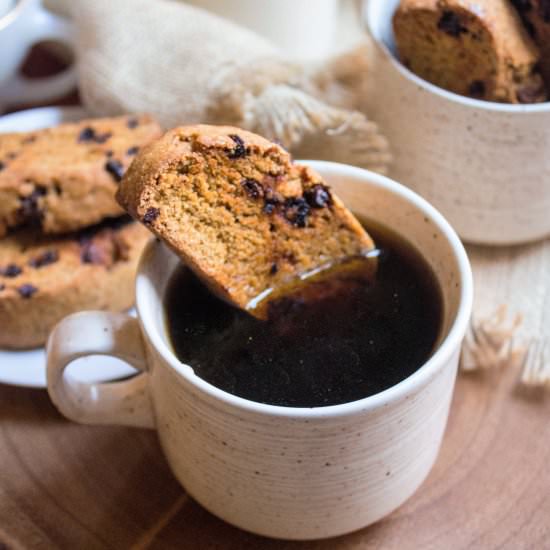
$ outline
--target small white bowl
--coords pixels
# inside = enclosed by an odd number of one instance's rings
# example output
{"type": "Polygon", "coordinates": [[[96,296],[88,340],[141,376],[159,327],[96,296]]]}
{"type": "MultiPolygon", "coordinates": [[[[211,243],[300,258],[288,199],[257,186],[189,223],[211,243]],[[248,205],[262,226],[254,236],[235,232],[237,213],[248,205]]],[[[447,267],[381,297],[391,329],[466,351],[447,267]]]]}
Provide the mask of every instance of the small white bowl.
{"type": "Polygon", "coordinates": [[[511,105],[475,100],[452,93],[431,84],[415,75],[397,60],[391,20],[400,0],[369,0],[365,6],[366,25],[375,45],[376,53],[372,69],[372,86],[367,101],[372,118],[378,122],[392,144],[395,158],[391,176],[412,188],[433,204],[444,214],[464,240],[477,243],[498,245],[522,243],[550,236],[550,103],[527,105],[511,105]]]}

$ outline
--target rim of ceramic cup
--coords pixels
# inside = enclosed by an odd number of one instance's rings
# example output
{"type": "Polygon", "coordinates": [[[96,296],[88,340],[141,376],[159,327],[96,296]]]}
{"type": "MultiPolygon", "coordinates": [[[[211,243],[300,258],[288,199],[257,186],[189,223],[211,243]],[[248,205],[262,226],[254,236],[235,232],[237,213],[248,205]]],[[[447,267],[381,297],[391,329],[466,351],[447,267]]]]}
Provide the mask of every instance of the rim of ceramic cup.
{"type": "Polygon", "coordinates": [[[375,43],[383,52],[397,70],[406,78],[421,88],[452,102],[459,103],[469,108],[476,109],[514,114],[546,112],[550,111],[550,100],[542,103],[530,104],[516,104],[500,103],[476,99],[454,93],[429,82],[420,77],[410,70],[400,62],[398,58],[381,37],[380,38],[377,26],[378,22],[377,10],[380,4],[385,4],[388,0],[368,0],[365,4],[363,12],[363,17],[367,31],[375,43]]]}
{"type": "Polygon", "coordinates": [[[9,10],[3,15],[0,15],[0,31],[9,25],[12,21],[16,19],[19,14],[19,12],[23,10],[25,4],[32,0],[14,0],[13,6],[11,6],[9,10]]]}
{"type": "Polygon", "coordinates": [[[191,366],[180,362],[161,336],[158,328],[152,318],[142,316],[143,307],[141,302],[148,286],[143,287],[141,275],[147,260],[151,255],[151,248],[158,245],[157,240],[151,240],[142,254],[136,285],[136,306],[140,320],[151,342],[166,363],[200,391],[225,403],[237,408],[258,414],[291,418],[307,418],[340,417],[379,408],[385,404],[405,397],[432,376],[450,359],[460,345],[470,319],[473,297],[473,284],[471,268],[466,252],[458,236],[450,225],[436,209],[424,199],[406,187],[384,176],[357,167],[325,161],[307,161],[298,161],[307,164],[322,174],[331,174],[326,178],[329,184],[331,175],[335,175],[361,181],[364,185],[367,193],[369,187],[381,188],[405,199],[423,215],[428,217],[439,230],[453,250],[459,273],[459,278],[461,286],[459,306],[447,334],[428,360],[412,374],[398,383],[379,393],[354,401],[342,404],[320,407],[289,407],[260,403],[228,393],[207,382],[195,374],[191,366]]]}

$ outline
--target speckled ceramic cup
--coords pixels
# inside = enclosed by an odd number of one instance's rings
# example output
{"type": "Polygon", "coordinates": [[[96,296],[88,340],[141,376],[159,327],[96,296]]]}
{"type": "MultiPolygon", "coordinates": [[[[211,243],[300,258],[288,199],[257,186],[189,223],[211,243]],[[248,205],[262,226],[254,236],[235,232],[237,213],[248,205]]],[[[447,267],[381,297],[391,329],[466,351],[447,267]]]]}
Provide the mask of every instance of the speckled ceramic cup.
{"type": "Polygon", "coordinates": [[[443,292],[444,316],[440,338],[432,357],[411,376],[382,393],[347,404],[318,408],[288,408],[257,403],[228,394],[197,377],[190,366],[180,363],[172,351],[166,331],[162,302],[168,281],[180,261],[159,242],[151,240],[143,255],[136,282],[138,320],[122,314],[86,312],[67,317],[56,327],[48,343],[48,388],[51,398],[63,414],[76,421],[93,424],[119,424],[157,429],[163,450],[174,473],[190,495],[217,516],[237,526],[259,534],[286,539],[316,539],[343,534],[366,526],[385,516],[409,498],[427,476],[438,453],[448,414],[461,344],[470,315],[472,300],[472,278],[467,256],[454,230],[432,206],[408,189],[384,177],[357,168],[325,162],[309,162],[357,214],[395,229],[420,250],[433,268],[443,292]],[[73,359],[92,354],[112,355],[127,361],[143,373],[128,381],[94,385],[77,383],[62,372],[73,359]]]}
{"type": "Polygon", "coordinates": [[[472,242],[497,245],[519,243],[550,236],[550,103],[531,105],[509,105],[471,99],[448,92],[417,77],[397,60],[392,29],[392,17],[400,0],[369,0],[365,4],[365,18],[367,27],[374,40],[375,52],[370,79],[372,86],[367,98],[371,115],[380,125],[392,144],[395,160],[391,176],[418,192],[444,214],[463,239],[472,242]]]}

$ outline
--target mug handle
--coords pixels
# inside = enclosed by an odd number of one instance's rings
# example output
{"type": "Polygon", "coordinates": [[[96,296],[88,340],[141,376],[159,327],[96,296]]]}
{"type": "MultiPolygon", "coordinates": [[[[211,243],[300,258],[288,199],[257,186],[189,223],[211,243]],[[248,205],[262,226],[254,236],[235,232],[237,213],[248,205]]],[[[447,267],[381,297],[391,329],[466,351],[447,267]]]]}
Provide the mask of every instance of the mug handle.
{"type": "Polygon", "coordinates": [[[148,385],[147,363],[139,324],[136,319],[125,314],[99,311],[90,311],[77,313],[66,317],[53,330],[48,340],[47,349],[47,382],[50,398],[62,414],[73,421],[86,424],[98,424],[121,425],[145,428],[155,428],[155,423],[148,385]],[[81,382],[63,376],[65,369],[72,361],[90,355],[102,355],[113,356],[127,362],[141,373],[127,380],[93,384],[81,382]]]}
{"type": "MultiPolygon", "coordinates": [[[[62,72],[50,77],[35,78],[31,79],[19,74],[14,75],[10,81],[0,92],[0,102],[5,104],[12,103],[35,103],[52,101],[68,93],[77,85],[77,73],[74,61],[69,67],[62,72]]],[[[21,47],[28,50],[32,45],[43,40],[56,40],[72,47],[74,34],[72,24],[65,19],[49,11],[43,7],[40,0],[34,0],[35,6],[31,9],[26,25],[22,30],[20,35],[21,47]]]]}

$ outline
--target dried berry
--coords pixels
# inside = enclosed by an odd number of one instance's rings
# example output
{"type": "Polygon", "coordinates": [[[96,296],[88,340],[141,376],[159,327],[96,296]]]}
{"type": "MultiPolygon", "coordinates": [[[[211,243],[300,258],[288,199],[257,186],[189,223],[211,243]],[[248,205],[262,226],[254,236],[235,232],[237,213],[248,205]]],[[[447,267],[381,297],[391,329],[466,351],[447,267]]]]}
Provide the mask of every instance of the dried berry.
{"type": "Polygon", "coordinates": [[[233,140],[235,144],[235,148],[228,153],[228,157],[231,159],[235,159],[240,158],[246,156],[246,148],[244,142],[240,136],[233,134],[228,136],[233,140]]]}
{"type": "Polygon", "coordinates": [[[249,178],[242,180],[241,184],[250,198],[257,199],[263,197],[264,191],[262,185],[256,180],[249,178]]]}
{"type": "Polygon", "coordinates": [[[86,126],[88,127],[83,128],[78,137],[78,142],[85,142],[92,141],[95,139],[96,133],[95,135],[95,131],[92,127],[86,126]]]}
{"type": "Polygon", "coordinates": [[[132,156],[136,155],[139,151],[139,147],[137,146],[132,146],[134,147],[130,147],[126,152],[127,155],[132,156]]]}
{"type": "Polygon", "coordinates": [[[481,80],[474,80],[470,85],[468,90],[470,95],[477,98],[480,98],[485,96],[485,83],[481,80]]]}
{"type": "Polygon", "coordinates": [[[275,275],[278,271],[278,267],[277,263],[272,263],[271,267],[270,268],[270,273],[271,275],[275,275]]]}
{"type": "Polygon", "coordinates": [[[284,205],[284,215],[287,220],[294,225],[301,228],[305,227],[307,222],[307,217],[310,211],[310,207],[304,198],[300,197],[290,197],[285,200],[284,205]]]}
{"type": "Polygon", "coordinates": [[[47,190],[41,186],[36,186],[32,193],[25,197],[20,198],[21,205],[19,210],[19,214],[26,222],[36,222],[42,220],[43,213],[38,204],[38,199],[46,194],[47,190]]]}
{"type": "Polygon", "coordinates": [[[105,154],[108,158],[112,157],[114,153],[113,152],[112,150],[107,150],[105,153],[105,154]]]}
{"type": "Polygon", "coordinates": [[[121,162],[115,159],[111,159],[106,162],[104,166],[107,172],[108,172],[112,175],[116,182],[120,182],[124,174],[124,168],[121,162]]]}
{"type": "Polygon", "coordinates": [[[277,202],[271,199],[267,199],[265,202],[263,209],[263,212],[269,215],[273,213],[276,209],[277,205],[277,202]]]}
{"type": "Polygon", "coordinates": [[[131,129],[135,129],[139,124],[139,122],[137,118],[129,118],[127,122],[127,127],[131,129]]]}
{"type": "Polygon", "coordinates": [[[304,193],[304,197],[309,205],[313,208],[322,208],[326,206],[331,203],[331,197],[329,189],[324,185],[320,184],[316,184],[311,188],[304,193]]]}
{"type": "Polygon", "coordinates": [[[16,277],[22,273],[22,269],[18,266],[15,264],[8,264],[5,268],[0,270],[0,275],[2,275],[5,277],[11,278],[15,278],[16,277]]]}
{"type": "Polygon", "coordinates": [[[0,171],[4,169],[5,168],[5,164],[1,161],[0,162],[0,171]]]}
{"type": "Polygon", "coordinates": [[[30,267],[39,268],[52,264],[58,261],[59,255],[56,250],[49,250],[36,257],[31,259],[29,262],[30,267]]]}
{"type": "Polygon", "coordinates": [[[461,24],[459,16],[454,12],[446,9],[443,13],[437,25],[438,29],[454,37],[458,37],[462,34],[468,32],[468,29],[461,24]]]}
{"type": "Polygon", "coordinates": [[[38,290],[38,288],[30,284],[26,284],[22,285],[17,289],[22,298],[23,298],[27,299],[32,297],[38,290]]]}
{"type": "Polygon", "coordinates": [[[160,214],[160,210],[157,208],[153,207],[149,207],[145,213],[143,217],[143,222],[148,225],[152,224],[160,214]]]}

